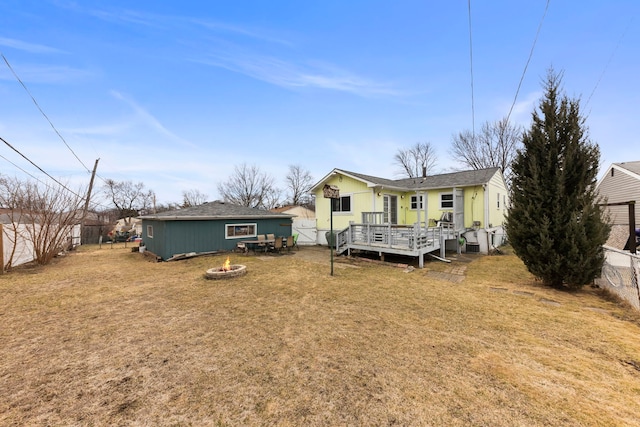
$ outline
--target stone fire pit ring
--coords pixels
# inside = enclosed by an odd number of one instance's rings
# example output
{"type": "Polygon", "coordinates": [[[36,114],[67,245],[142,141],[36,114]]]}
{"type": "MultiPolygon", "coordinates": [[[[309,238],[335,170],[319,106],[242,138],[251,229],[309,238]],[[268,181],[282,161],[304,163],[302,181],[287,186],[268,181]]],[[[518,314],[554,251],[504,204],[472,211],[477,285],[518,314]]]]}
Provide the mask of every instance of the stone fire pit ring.
{"type": "Polygon", "coordinates": [[[206,279],[216,280],[232,278],[238,277],[242,276],[246,274],[247,270],[245,265],[235,264],[237,265],[230,265],[231,270],[224,270],[220,267],[208,269],[205,274],[206,279]]]}

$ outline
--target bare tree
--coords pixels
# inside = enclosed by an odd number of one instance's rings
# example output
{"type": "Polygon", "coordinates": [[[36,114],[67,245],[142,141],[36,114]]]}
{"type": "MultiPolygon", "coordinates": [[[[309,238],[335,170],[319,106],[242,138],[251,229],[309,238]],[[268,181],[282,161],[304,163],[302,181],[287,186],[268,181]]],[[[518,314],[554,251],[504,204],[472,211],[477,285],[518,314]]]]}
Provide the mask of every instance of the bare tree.
{"type": "Polygon", "coordinates": [[[437,157],[433,145],[429,142],[419,142],[407,149],[399,149],[394,158],[395,163],[399,166],[400,171],[397,174],[405,176],[410,178],[414,178],[431,173],[437,164],[437,157]]]}
{"type": "Polygon", "coordinates": [[[505,118],[495,122],[485,122],[477,135],[467,130],[453,136],[451,151],[451,155],[471,169],[483,169],[493,167],[500,167],[507,181],[510,182],[511,172],[511,166],[522,140],[522,127],[511,124],[505,118]]]}
{"type": "Polygon", "coordinates": [[[10,268],[19,243],[21,239],[28,242],[33,248],[33,255],[36,262],[43,265],[48,263],[61,251],[71,247],[74,227],[79,228],[81,216],[80,212],[84,203],[84,198],[80,196],[81,192],[73,193],[68,188],[61,186],[51,186],[39,185],[31,181],[22,181],[16,178],[0,177],[0,203],[5,209],[10,218],[10,230],[13,246],[8,262],[10,268]]]}
{"type": "Polygon", "coordinates": [[[286,185],[289,192],[288,199],[292,205],[299,205],[304,206],[310,204],[311,196],[308,194],[310,189],[313,184],[313,178],[309,171],[304,169],[299,165],[289,165],[289,171],[285,178],[286,185]]]}
{"type": "Polygon", "coordinates": [[[186,208],[184,207],[197,206],[207,202],[208,196],[207,194],[202,194],[199,190],[195,189],[187,190],[182,192],[183,200],[181,207],[186,208]]]}
{"type": "Polygon", "coordinates": [[[124,219],[126,225],[130,225],[132,217],[138,216],[140,210],[146,210],[152,207],[155,197],[153,190],[145,190],[143,182],[140,182],[135,184],[131,181],[116,181],[108,178],[103,187],[103,191],[107,198],[111,201],[118,212],[118,217],[124,219]]]}
{"type": "Polygon", "coordinates": [[[234,172],[227,181],[218,184],[217,188],[224,201],[243,206],[266,209],[276,206],[279,202],[280,190],[275,187],[274,182],[274,178],[261,171],[259,167],[255,165],[250,166],[245,163],[234,167],[234,172]]]}

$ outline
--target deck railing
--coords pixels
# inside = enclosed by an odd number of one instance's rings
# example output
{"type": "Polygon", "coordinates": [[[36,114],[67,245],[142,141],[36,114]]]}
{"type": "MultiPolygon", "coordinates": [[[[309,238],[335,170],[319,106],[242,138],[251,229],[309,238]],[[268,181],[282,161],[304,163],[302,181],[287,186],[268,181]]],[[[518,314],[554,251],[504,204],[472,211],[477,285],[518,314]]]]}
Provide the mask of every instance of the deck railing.
{"type": "Polygon", "coordinates": [[[397,249],[405,249],[409,251],[418,251],[424,249],[440,247],[441,238],[448,239],[455,237],[454,224],[441,224],[437,227],[426,227],[422,224],[406,225],[378,224],[355,224],[351,223],[349,227],[337,233],[337,247],[339,252],[347,248],[349,244],[360,245],[375,247],[385,247],[397,249]]]}

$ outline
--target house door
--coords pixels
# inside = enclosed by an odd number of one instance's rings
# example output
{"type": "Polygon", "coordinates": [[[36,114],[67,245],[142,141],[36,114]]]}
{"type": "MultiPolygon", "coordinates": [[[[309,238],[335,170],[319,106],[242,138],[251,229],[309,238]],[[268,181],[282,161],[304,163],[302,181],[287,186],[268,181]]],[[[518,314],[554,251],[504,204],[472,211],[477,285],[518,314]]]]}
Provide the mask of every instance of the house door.
{"type": "Polygon", "coordinates": [[[464,230],[464,189],[455,189],[454,217],[454,221],[456,230],[464,230]]]}
{"type": "Polygon", "coordinates": [[[397,224],[397,196],[393,195],[384,195],[383,207],[384,215],[384,223],[397,224]]]}

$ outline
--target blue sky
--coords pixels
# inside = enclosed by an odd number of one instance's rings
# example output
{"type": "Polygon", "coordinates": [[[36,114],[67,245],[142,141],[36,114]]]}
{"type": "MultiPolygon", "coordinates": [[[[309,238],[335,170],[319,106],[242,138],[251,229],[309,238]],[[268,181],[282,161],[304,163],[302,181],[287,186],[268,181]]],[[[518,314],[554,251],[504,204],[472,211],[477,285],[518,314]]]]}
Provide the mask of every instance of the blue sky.
{"type": "MultiPolygon", "coordinates": [[[[0,65],[0,135],[48,173],[75,188],[87,185],[94,160],[100,158],[97,186],[105,179],[141,181],[157,194],[159,203],[180,202],[182,190],[196,189],[216,200],[218,183],[226,181],[237,164],[254,164],[275,177],[282,187],[288,164],[300,164],[318,180],[335,167],[388,178],[398,177],[393,158],[398,149],[429,141],[437,148],[439,172],[461,167],[449,153],[452,135],[507,116],[548,2],[544,0],[471,0],[474,103],[472,116],[468,1],[277,1],[52,1],[6,0],[0,2],[0,50],[64,139],[70,150],[49,124],[3,60],[0,65]]],[[[640,4],[637,0],[581,1],[551,0],[510,119],[526,127],[542,94],[541,81],[550,66],[563,73],[566,94],[581,98],[592,140],[601,146],[603,170],[612,162],[640,160],[638,128],[640,97],[640,4]]],[[[4,144],[0,144],[0,173],[28,177],[16,165],[40,179],[48,179],[4,144]]]]}

